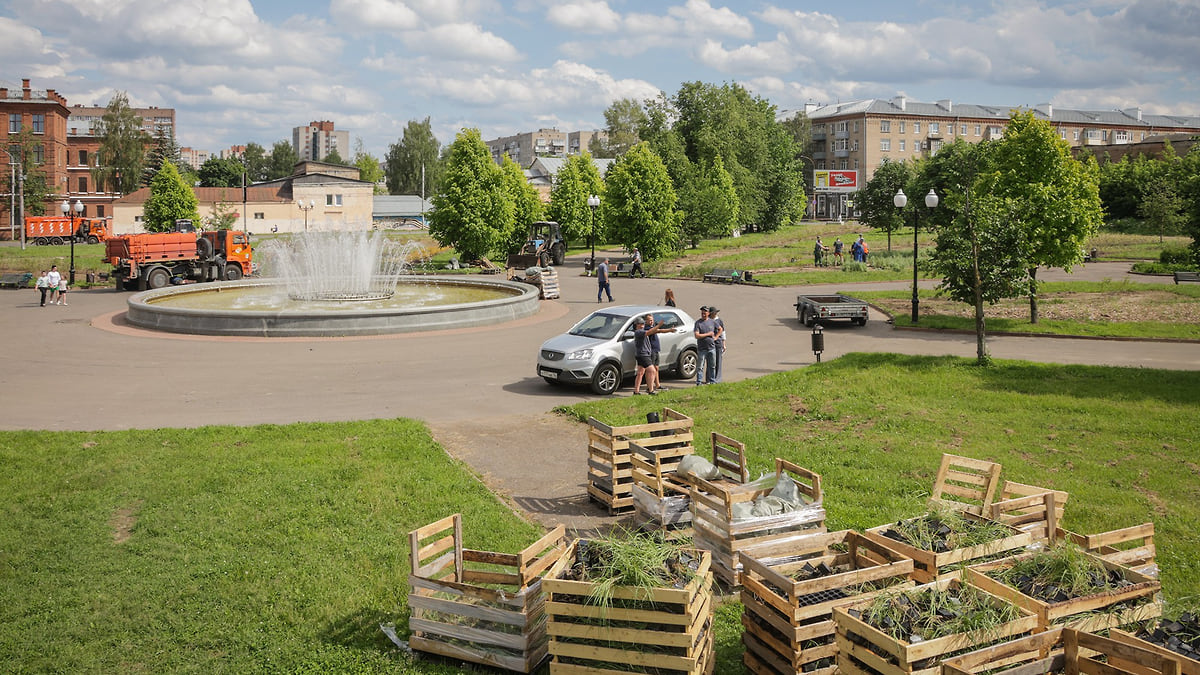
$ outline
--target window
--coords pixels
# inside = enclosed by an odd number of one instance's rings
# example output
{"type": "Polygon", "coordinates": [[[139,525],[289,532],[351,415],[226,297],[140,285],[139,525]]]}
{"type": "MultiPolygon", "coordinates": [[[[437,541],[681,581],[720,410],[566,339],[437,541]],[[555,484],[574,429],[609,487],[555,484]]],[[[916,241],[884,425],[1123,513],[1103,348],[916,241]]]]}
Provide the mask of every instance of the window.
{"type": "Polygon", "coordinates": [[[816,169],[821,170],[825,170],[826,168],[826,164],[824,160],[820,160],[815,164],[817,164],[816,169]]]}
{"type": "Polygon", "coordinates": [[[852,144],[851,150],[855,152],[859,151],[859,144],[858,140],[854,140],[852,144]]]}
{"type": "Polygon", "coordinates": [[[978,138],[981,134],[981,125],[976,124],[974,127],[974,135],[978,138]]]}
{"type": "Polygon", "coordinates": [[[139,223],[143,222],[144,218],[142,215],[135,215],[134,219],[135,223],[139,223]]]}
{"type": "Polygon", "coordinates": [[[326,194],[326,206],[342,206],[342,194],[326,194]]]}
{"type": "Polygon", "coordinates": [[[880,123],[880,133],[890,133],[891,129],[891,120],[882,120],[880,123]]]}
{"type": "Polygon", "coordinates": [[[1064,129],[1060,129],[1059,132],[1060,138],[1064,140],[1066,139],[1066,130],[1064,129]]]}
{"type": "Polygon", "coordinates": [[[78,164],[81,166],[88,166],[88,155],[87,150],[78,150],[78,164]]]}
{"type": "Polygon", "coordinates": [[[900,140],[899,141],[899,148],[898,148],[900,152],[904,152],[906,149],[906,141],[902,139],[900,140]]]}
{"type": "Polygon", "coordinates": [[[44,146],[41,144],[35,144],[31,146],[33,162],[36,165],[41,165],[45,162],[44,150],[44,146]]]}
{"type": "Polygon", "coordinates": [[[87,178],[82,176],[78,178],[78,187],[77,191],[81,193],[87,193],[87,178]]]}
{"type": "Polygon", "coordinates": [[[903,121],[899,121],[898,124],[898,132],[902,134],[905,133],[905,122],[903,121]]]}
{"type": "Polygon", "coordinates": [[[96,207],[96,216],[100,218],[105,217],[105,206],[99,203],[96,207]]]}
{"type": "Polygon", "coordinates": [[[916,135],[920,135],[921,125],[920,121],[914,121],[912,127],[913,125],[913,133],[916,135]]]}
{"type": "Polygon", "coordinates": [[[843,159],[841,162],[840,168],[845,171],[848,167],[848,161],[843,159]]]}
{"type": "Polygon", "coordinates": [[[33,133],[38,134],[43,134],[45,131],[45,114],[31,114],[33,133]]]}
{"type": "Polygon", "coordinates": [[[960,127],[960,134],[958,135],[964,136],[968,135],[967,134],[967,125],[965,124],[961,124],[960,127]]]}
{"type": "Polygon", "coordinates": [[[1073,139],[1074,141],[1078,141],[1080,136],[1080,132],[1077,128],[1075,131],[1074,129],[1073,139]]]}
{"type": "Polygon", "coordinates": [[[1107,130],[1102,130],[1102,140],[1106,142],[1109,140],[1109,131],[1107,130]]]}
{"type": "Polygon", "coordinates": [[[931,122],[929,126],[930,126],[930,134],[936,134],[940,133],[940,124],[935,122],[931,122]]]}
{"type": "Polygon", "coordinates": [[[859,161],[860,160],[856,159],[853,162],[853,169],[858,170],[859,168],[859,161]]]}
{"type": "Polygon", "coordinates": [[[14,134],[19,133],[21,129],[21,115],[18,113],[9,113],[9,133],[14,134]]]}
{"type": "Polygon", "coordinates": [[[256,220],[264,220],[265,218],[265,213],[263,212],[255,212],[252,217],[256,220]]]}
{"type": "Polygon", "coordinates": [[[859,131],[859,123],[858,121],[854,121],[853,126],[853,132],[856,133],[859,131]]]}
{"type": "Polygon", "coordinates": [[[884,152],[889,152],[891,148],[891,143],[890,139],[881,139],[880,144],[880,150],[884,152]]]}

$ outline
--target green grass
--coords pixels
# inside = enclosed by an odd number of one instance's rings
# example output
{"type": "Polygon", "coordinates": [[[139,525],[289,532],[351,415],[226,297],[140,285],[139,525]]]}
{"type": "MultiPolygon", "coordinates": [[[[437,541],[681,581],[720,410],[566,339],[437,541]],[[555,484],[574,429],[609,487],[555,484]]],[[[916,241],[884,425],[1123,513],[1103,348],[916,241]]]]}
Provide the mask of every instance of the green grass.
{"type": "Polygon", "coordinates": [[[537,538],[537,528],[519,519],[431,440],[423,424],[402,419],[369,422],[90,433],[0,432],[0,493],[4,494],[0,534],[0,667],[3,672],[194,672],[198,673],[303,672],[455,673],[451,665],[413,664],[380,633],[379,623],[392,622],[407,636],[407,532],[455,512],[464,512],[464,537],[471,548],[515,553],[537,538]]]}

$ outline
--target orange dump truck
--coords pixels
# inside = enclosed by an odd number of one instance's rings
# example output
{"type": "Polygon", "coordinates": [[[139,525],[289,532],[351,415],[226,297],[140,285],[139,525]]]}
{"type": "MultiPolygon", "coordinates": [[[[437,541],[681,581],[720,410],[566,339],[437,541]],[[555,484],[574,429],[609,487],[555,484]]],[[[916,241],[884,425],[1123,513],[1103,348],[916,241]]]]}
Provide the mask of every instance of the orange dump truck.
{"type": "Polygon", "coordinates": [[[209,232],[195,233],[180,232],[135,234],[117,236],[106,240],[106,259],[113,267],[113,276],[118,289],[135,290],[158,289],[173,283],[188,283],[224,280],[237,280],[251,273],[252,253],[248,233],[234,230],[222,230],[209,232]]]}
{"type": "Polygon", "coordinates": [[[73,238],[76,243],[94,244],[106,241],[111,235],[107,220],[102,218],[74,218],[74,231],[72,231],[72,218],[60,216],[33,216],[25,218],[26,240],[38,245],[59,245],[70,242],[73,238]]]}

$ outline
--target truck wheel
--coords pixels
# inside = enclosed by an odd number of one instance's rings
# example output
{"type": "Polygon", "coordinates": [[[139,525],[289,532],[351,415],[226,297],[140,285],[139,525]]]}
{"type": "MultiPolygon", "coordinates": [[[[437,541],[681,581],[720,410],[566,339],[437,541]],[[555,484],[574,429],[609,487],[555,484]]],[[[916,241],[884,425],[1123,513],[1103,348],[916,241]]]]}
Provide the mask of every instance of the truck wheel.
{"type": "Polygon", "coordinates": [[[556,266],[562,266],[565,262],[565,245],[561,244],[556,244],[553,249],[553,264],[556,266]]]}
{"type": "Polygon", "coordinates": [[[856,318],[853,322],[859,326],[865,326],[867,322],[867,318],[865,317],[861,317],[863,318],[856,318]]]}
{"type": "Polygon", "coordinates": [[[213,253],[213,243],[208,239],[200,236],[197,240],[197,255],[200,260],[204,261],[212,257],[213,253]]]}
{"type": "Polygon", "coordinates": [[[162,288],[170,284],[170,274],[165,268],[157,267],[148,272],[145,278],[147,288],[152,289],[162,288]]]}
{"type": "Polygon", "coordinates": [[[235,263],[231,263],[225,266],[224,280],[235,281],[243,278],[243,271],[240,265],[235,263]]]}
{"type": "Polygon", "coordinates": [[[51,244],[56,246],[64,244],[63,243],[63,239],[60,237],[53,237],[49,240],[51,244]]]}
{"type": "Polygon", "coordinates": [[[39,246],[43,246],[48,245],[48,240],[43,237],[39,237],[34,240],[34,244],[39,246]]]}
{"type": "Polygon", "coordinates": [[[86,243],[91,244],[98,244],[100,239],[94,235],[89,235],[86,240],[86,243]]]}
{"type": "Polygon", "coordinates": [[[688,348],[684,350],[680,355],[677,361],[676,368],[676,375],[681,379],[689,380],[695,377],[698,366],[698,359],[696,350],[688,348]]]}
{"type": "Polygon", "coordinates": [[[612,395],[620,385],[622,374],[619,366],[611,362],[605,362],[598,367],[595,371],[592,379],[591,386],[592,391],[601,395],[612,395]]]}

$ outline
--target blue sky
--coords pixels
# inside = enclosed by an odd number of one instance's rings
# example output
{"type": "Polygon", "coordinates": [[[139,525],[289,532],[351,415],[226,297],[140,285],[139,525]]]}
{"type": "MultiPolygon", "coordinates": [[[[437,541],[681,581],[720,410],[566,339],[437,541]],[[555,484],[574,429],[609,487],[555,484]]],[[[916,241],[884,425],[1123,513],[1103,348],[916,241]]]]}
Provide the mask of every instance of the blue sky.
{"type": "Polygon", "coordinates": [[[116,90],[125,91],[134,105],[176,108],[179,144],[214,152],[251,141],[267,146],[291,137],[291,127],[328,119],[379,158],[400,138],[408,120],[430,117],[436,134],[446,143],[463,127],[478,127],[485,139],[550,126],[565,131],[603,127],[603,111],[613,100],[675,93],[684,81],[738,82],[782,109],[904,94],[912,100],[1007,105],[1050,103],[1060,107],[1104,110],[1137,107],[1152,113],[1200,115],[1200,0],[1139,0],[1132,2],[1028,0],[963,1],[727,2],[716,0],[0,0],[0,83],[15,88],[27,77],[36,89],[56,89],[73,104],[106,104],[116,90]]]}

